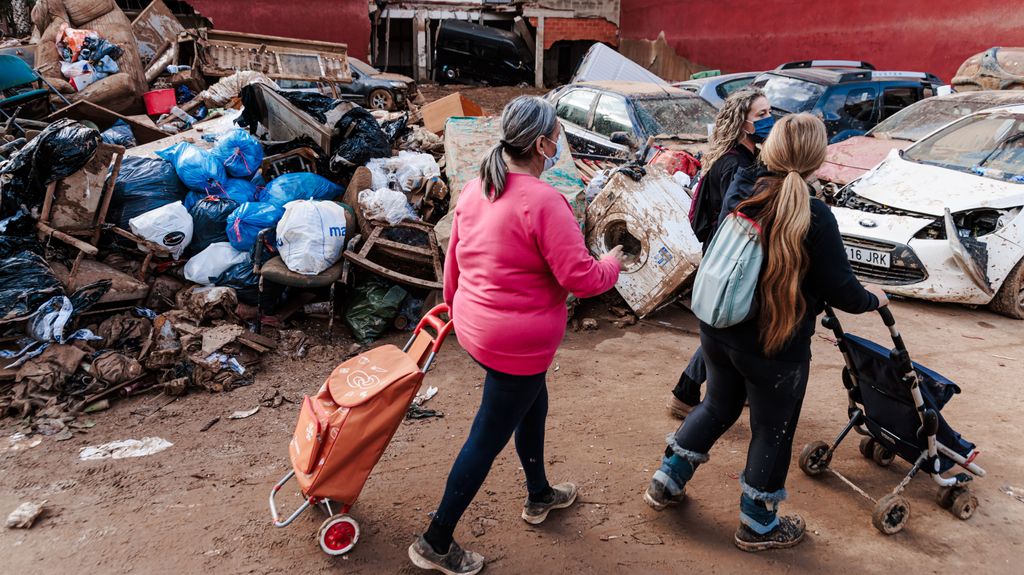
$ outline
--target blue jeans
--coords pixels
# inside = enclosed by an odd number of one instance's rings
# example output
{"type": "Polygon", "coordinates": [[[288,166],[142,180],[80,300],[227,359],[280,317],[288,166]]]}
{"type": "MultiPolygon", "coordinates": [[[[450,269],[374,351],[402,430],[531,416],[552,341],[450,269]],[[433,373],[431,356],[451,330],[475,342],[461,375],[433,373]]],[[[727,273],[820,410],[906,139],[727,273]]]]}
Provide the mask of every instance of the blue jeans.
{"type": "Polygon", "coordinates": [[[533,496],[547,494],[549,487],[544,468],[544,439],[548,400],[546,385],[546,373],[527,376],[509,375],[483,366],[486,371],[482,400],[468,437],[449,474],[444,494],[434,517],[434,522],[452,531],[484,482],[496,457],[515,433],[515,446],[525,474],[528,493],[533,496]]]}

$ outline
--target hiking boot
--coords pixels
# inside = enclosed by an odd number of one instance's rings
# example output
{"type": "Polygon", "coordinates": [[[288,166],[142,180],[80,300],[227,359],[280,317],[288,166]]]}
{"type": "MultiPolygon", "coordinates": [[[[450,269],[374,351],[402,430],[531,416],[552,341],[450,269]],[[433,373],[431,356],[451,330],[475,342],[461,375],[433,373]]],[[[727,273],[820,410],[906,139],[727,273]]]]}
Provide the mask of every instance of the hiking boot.
{"type": "Polygon", "coordinates": [[[530,524],[535,525],[542,523],[546,518],[549,512],[554,509],[559,509],[568,507],[574,503],[578,493],[577,487],[571,483],[563,483],[552,487],[552,494],[550,500],[546,502],[535,502],[528,499],[524,505],[523,511],[521,516],[523,520],[530,524]]]}
{"type": "Polygon", "coordinates": [[[484,556],[474,552],[463,550],[456,542],[452,542],[448,552],[442,555],[434,551],[430,544],[425,540],[423,536],[419,536],[413,544],[408,548],[408,555],[413,564],[421,569],[438,571],[447,575],[474,575],[480,572],[484,566],[484,556]]]}
{"type": "Polygon", "coordinates": [[[645,492],[643,498],[645,502],[654,509],[660,511],[669,506],[676,505],[685,500],[685,486],[677,494],[673,495],[666,484],[668,480],[664,472],[658,471],[652,479],[649,486],[645,492]]]}
{"type": "Polygon", "coordinates": [[[667,407],[669,412],[672,417],[681,420],[685,419],[693,409],[695,406],[686,403],[680,400],[673,395],[671,395],[667,407]]]}
{"type": "Polygon", "coordinates": [[[805,533],[805,525],[803,519],[797,515],[779,517],[779,524],[772,530],[762,535],[755,532],[744,524],[739,525],[734,537],[734,543],[739,549],[749,552],[756,552],[771,549],[779,549],[793,547],[802,541],[805,533]]]}

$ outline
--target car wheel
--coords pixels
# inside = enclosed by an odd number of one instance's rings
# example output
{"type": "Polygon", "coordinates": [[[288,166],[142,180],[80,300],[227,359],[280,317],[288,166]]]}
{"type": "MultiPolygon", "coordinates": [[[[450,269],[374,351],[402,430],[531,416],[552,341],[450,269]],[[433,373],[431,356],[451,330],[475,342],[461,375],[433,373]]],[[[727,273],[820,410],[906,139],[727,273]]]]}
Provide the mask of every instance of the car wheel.
{"type": "Polygon", "coordinates": [[[370,108],[376,110],[381,110],[390,111],[393,107],[394,99],[391,93],[387,90],[382,89],[378,89],[371,92],[368,99],[370,108]]]}
{"type": "Polygon", "coordinates": [[[996,312],[1015,319],[1024,319],[1024,260],[1022,258],[1010,272],[994,298],[989,305],[996,312]]]}

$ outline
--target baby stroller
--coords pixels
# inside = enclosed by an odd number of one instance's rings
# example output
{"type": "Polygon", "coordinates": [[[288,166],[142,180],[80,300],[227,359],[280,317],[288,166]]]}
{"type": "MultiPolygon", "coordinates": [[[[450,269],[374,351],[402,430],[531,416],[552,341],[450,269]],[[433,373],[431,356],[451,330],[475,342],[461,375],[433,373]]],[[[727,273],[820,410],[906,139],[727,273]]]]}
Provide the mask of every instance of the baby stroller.
{"type": "Polygon", "coordinates": [[[448,307],[442,303],[422,318],[403,350],[391,345],[384,345],[347,360],[335,368],[315,396],[304,398],[297,425],[289,446],[289,454],[293,469],[273,487],[269,500],[271,514],[275,527],[286,527],[311,505],[320,506],[328,516],[318,530],[320,548],[329,555],[341,555],[351,550],[359,539],[359,525],[348,513],[373,468],[379,460],[405,415],[444,340],[452,330],[452,323],[443,321],[440,316],[448,312],[448,307]],[[305,500],[290,516],[282,520],[275,505],[275,495],[294,476],[305,500]],[[434,330],[435,335],[430,335],[427,326],[434,330]]]}
{"type": "Polygon", "coordinates": [[[845,333],[832,307],[826,306],[822,324],[833,331],[846,365],[842,373],[843,383],[848,392],[850,420],[831,445],[822,441],[807,444],[800,455],[799,466],[808,476],[818,476],[828,471],[876,504],[872,517],[873,526],[887,536],[901,531],[909,520],[910,504],[901,492],[919,471],[927,472],[939,487],[937,502],[960,519],[966,520],[973,514],[979,502],[967,486],[973,476],[962,472],[950,477],[941,476],[955,465],[981,478],[986,472],[973,462],[979,452],[950,427],[941,415],[941,409],[960,388],[947,378],[912,361],[888,306],[878,310],[890,333],[894,346],[892,350],[860,337],[845,333]],[[890,465],[897,456],[911,464],[911,469],[895,489],[877,501],[830,466],[834,451],[852,429],[862,435],[860,453],[883,467],[890,465]]]}

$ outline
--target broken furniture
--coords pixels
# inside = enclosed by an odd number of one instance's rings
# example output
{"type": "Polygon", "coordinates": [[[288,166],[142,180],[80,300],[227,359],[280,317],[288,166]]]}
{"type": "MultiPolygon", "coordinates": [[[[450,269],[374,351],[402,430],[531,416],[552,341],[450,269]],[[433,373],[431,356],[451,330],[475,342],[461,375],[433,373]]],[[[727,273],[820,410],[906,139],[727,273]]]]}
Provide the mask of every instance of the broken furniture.
{"type": "Polygon", "coordinates": [[[701,259],[701,246],[689,224],[690,198],[685,189],[662,170],[652,168],[638,181],[625,171],[617,171],[611,175],[602,190],[587,209],[586,242],[592,254],[599,257],[621,244],[628,259],[616,285],[618,291],[640,319],[650,314],[679,291],[692,283],[701,259]]]}
{"type": "Polygon", "coordinates": [[[113,187],[119,173],[125,148],[100,142],[94,155],[81,170],[48,185],[37,225],[40,238],[44,242],[55,238],[78,252],[70,267],[58,262],[51,263],[54,273],[70,292],[101,279],[110,279],[113,283],[111,289],[99,300],[98,304],[107,304],[102,311],[111,311],[110,306],[130,307],[142,304],[148,295],[149,287],[145,280],[152,259],[155,255],[168,256],[169,250],[106,222],[107,213],[113,194],[113,187]],[[146,253],[142,264],[134,277],[93,259],[99,254],[99,242],[104,231],[108,231],[145,248],[146,253]]]}
{"type": "Polygon", "coordinates": [[[344,258],[354,264],[395,282],[431,290],[442,290],[443,272],[439,248],[433,226],[419,222],[402,222],[392,226],[380,225],[374,226],[357,252],[348,250],[344,251],[344,258]],[[411,245],[382,237],[391,230],[410,230],[426,236],[426,246],[411,245]],[[427,269],[429,277],[425,278],[412,275],[412,270],[427,269]],[[378,254],[385,256],[381,261],[393,262],[386,266],[374,260],[378,254]]]}
{"type": "Polygon", "coordinates": [[[320,157],[311,147],[301,147],[282,153],[264,157],[261,167],[261,172],[266,180],[269,181],[283,174],[300,172],[317,173],[317,167],[320,157]]]}
{"type": "Polygon", "coordinates": [[[118,119],[128,124],[137,143],[141,145],[150,143],[169,137],[167,133],[153,126],[123,115],[88,101],[83,100],[74,103],[51,114],[45,118],[45,122],[51,123],[63,118],[68,118],[79,121],[89,121],[96,125],[101,132],[111,128],[118,119]]]}
{"type": "Polygon", "coordinates": [[[275,80],[289,80],[331,83],[351,83],[352,77],[347,58],[347,44],[295,39],[272,36],[202,29],[196,31],[198,48],[198,66],[204,75],[215,77],[229,76],[239,71],[249,70],[260,72],[275,80]]]}
{"type": "Polygon", "coordinates": [[[186,30],[161,0],[153,0],[138,15],[132,22],[132,30],[137,42],[140,59],[145,68],[146,80],[151,82],[166,70],[167,65],[177,64],[179,38],[186,30]]]}
{"type": "Polygon", "coordinates": [[[332,130],[295,106],[271,86],[261,83],[252,84],[255,89],[255,101],[258,111],[259,123],[267,129],[268,139],[272,141],[284,142],[293,140],[305,136],[312,139],[326,154],[330,155],[332,130]]]}
{"type": "Polygon", "coordinates": [[[19,57],[12,55],[0,55],[0,113],[6,121],[15,118],[22,107],[40,100],[45,100],[48,105],[48,97],[50,93],[58,94],[65,104],[70,103],[55,90],[24,61],[19,57]],[[9,91],[15,91],[20,88],[30,88],[6,97],[1,96],[9,91]],[[14,110],[11,114],[7,110],[14,110]]]}

